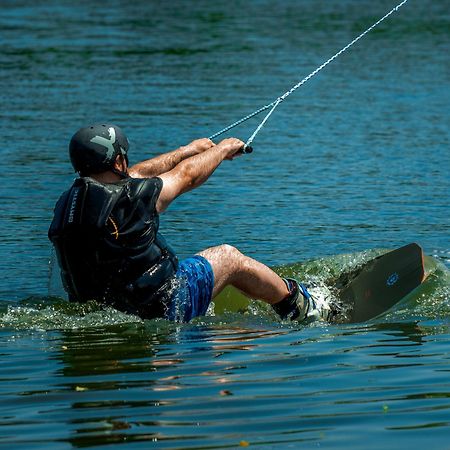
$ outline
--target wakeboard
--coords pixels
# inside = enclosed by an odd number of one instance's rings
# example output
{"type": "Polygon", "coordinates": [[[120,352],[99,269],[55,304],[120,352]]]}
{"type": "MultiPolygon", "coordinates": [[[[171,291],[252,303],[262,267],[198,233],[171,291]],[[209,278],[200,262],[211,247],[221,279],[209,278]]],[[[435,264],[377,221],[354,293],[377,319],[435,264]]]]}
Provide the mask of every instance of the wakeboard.
{"type": "Polygon", "coordinates": [[[353,278],[347,279],[339,290],[339,297],[343,304],[352,305],[350,323],[361,322],[371,319],[388,310],[421,284],[425,278],[424,259],[421,247],[417,243],[412,243],[377,257],[365,263],[353,278]]]}

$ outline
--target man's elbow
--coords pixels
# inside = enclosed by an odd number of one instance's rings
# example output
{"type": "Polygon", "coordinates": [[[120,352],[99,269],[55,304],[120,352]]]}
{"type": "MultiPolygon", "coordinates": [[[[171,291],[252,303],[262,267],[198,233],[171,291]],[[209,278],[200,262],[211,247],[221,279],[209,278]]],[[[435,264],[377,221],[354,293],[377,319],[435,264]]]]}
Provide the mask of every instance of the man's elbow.
{"type": "Polygon", "coordinates": [[[138,165],[135,165],[128,169],[128,175],[133,178],[149,178],[147,175],[147,177],[143,175],[142,171],[139,169],[138,165]]]}
{"type": "Polygon", "coordinates": [[[151,178],[155,177],[159,175],[159,173],[153,165],[141,163],[137,163],[128,169],[128,174],[133,178],[151,178]]]}
{"type": "Polygon", "coordinates": [[[171,203],[166,201],[160,197],[157,201],[156,204],[156,210],[158,214],[164,213],[169,205],[171,203]]]}

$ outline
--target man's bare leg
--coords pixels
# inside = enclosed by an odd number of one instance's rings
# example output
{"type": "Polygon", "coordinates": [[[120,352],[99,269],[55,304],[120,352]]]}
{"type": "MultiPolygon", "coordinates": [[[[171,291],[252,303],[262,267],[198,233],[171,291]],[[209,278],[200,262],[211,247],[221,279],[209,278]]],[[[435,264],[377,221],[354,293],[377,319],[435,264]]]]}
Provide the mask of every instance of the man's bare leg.
{"type": "Polygon", "coordinates": [[[232,246],[226,244],[206,249],[198,254],[210,262],[214,275],[213,298],[221,292],[227,285],[231,285],[238,289],[251,298],[262,300],[271,305],[282,319],[303,320],[309,317],[321,318],[327,320],[330,313],[330,308],[327,302],[314,300],[304,287],[295,280],[291,279],[284,280],[271,269],[265,265],[243,254],[232,246]]]}
{"type": "Polygon", "coordinates": [[[215,283],[213,291],[213,298],[217,295],[229,284],[242,291],[248,296],[255,299],[259,299],[271,304],[277,303],[289,295],[289,291],[283,279],[267,266],[243,254],[234,247],[226,244],[215,247],[209,248],[199,253],[199,255],[207,259],[210,263],[213,269],[215,279],[215,283]]]}

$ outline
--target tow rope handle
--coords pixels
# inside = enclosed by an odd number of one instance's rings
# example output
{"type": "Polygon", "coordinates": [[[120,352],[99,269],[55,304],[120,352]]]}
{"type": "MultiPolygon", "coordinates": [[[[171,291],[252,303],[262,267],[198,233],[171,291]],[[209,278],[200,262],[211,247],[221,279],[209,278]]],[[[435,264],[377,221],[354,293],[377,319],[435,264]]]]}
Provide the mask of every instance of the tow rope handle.
{"type": "Polygon", "coordinates": [[[244,154],[248,154],[253,152],[253,148],[250,146],[246,144],[239,150],[239,152],[237,153],[244,154]]]}

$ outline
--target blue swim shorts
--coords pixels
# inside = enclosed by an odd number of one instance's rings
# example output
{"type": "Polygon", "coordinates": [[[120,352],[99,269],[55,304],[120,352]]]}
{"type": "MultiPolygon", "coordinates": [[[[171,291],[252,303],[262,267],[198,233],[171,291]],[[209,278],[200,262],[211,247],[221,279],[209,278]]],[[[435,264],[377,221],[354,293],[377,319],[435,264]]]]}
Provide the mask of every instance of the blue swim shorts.
{"type": "Polygon", "coordinates": [[[214,285],[214,275],[210,262],[201,256],[197,255],[180,261],[176,277],[175,286],[171,303],[167,312],[167,319],[178,322],[188,322],[195,317],[205,315],[212,298],[212,294],[214,285]]]}

